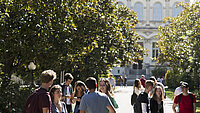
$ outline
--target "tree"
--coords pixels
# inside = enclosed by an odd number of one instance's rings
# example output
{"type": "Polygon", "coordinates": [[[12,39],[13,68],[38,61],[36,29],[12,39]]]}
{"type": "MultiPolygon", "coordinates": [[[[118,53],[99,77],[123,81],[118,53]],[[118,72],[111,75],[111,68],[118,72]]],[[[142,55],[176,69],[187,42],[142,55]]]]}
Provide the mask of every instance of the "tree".
{"type": "Polygon", "coordinates": [[[170,17],[165,18],[164,21],[170,23],[168,26],[160,27],[159,30],[160,31],[159,36],[160,40],[159,41],[159,48],[161,49],[161,53],[158,59],[160,63],[168,62],[172,70],[175,70],[172,72],[178,72],[175,74],[185,75],[184,73],[188,74],[193,78],[191,83],[196,84],[200,82],[199,80],[200,76],[199,70],[200,68],[200,37],[200,31],[199,27],[200,23],[200,5],[199,7],[200,2],[195,3],[191,5],[182,3],[178,4],[184,8],[184,9],[181,13],[181,14],[174,18],[170,17]],[[177,70],[179,71],[174,71],[177,70]]]}
{"type": "MultiPolygon", "coordinates": [[[[142,57],[141,50],[143,53],[143,48],[136,42],[141,38],[133,29],[135,25],[138,21],[134,12],[126,7],[122,6],[118,6],[116,2],[111,0],[35,0],[27,0],[29,1],[21,0],[2,0],[0,3],[0,16],[1,14],[0,23],[0,49],[1,79],[0,85],[3,92],[10,88],[12,83],[11,79],[11,75],[14,74],[21,78],[25,81],[30,82],[31,80],[29,75],[28,64],[33,61],[38,66],[34,72],[34,79],[37,79],[42,71],[46,69],[53,69],[58,73],[64,70],[73,74],[74,78],[85,80],[86,77],[91,76],[97,77],[99,74],[106,73],[106,70],[113,66],[115,64],[119,64],[124,65],[129,62],[134,62],[134,60],[142,57]]],[[[8,102],[12,105],[18,103],[11,99],[5,102],[2,106],[3,111],[8,112],[8,102]]],[[[8,90],[8,95],[5,99],[14,93],[8,90]]],[[[20,91],[17,88],[17,90],[20,95],[20,91]]],[[[12,108],[13,111],[17,109],[16,108],[12,108]]],[[[21,109],[23,105],[20,106],[19,109],[21,109]]]]}

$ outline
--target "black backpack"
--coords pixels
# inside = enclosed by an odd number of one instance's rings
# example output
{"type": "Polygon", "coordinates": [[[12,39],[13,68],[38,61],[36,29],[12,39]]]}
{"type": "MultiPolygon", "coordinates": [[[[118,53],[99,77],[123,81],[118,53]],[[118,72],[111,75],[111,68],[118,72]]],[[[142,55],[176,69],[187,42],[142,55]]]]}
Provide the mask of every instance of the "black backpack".
{"type": "Polygon", "coordinates": [[[142,113],[141,109],[142,111],[141,106],[141,95],[137,96],[137,97],[135,101],[134,108],[134,112],[137,113],[142,113]]]}
{"type": "Polygon", "coordinates": [[[137,94],[134,92],[131,96],[131,105],[134,105],[136,101],[137,97],[137,94]]]}

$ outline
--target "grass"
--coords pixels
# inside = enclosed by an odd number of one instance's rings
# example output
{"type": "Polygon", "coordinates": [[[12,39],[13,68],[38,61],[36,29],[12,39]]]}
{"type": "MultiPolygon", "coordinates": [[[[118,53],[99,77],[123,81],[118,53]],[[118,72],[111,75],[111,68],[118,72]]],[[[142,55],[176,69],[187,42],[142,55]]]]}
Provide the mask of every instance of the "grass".
{"type": "MultiPolygon", "coordinates": [[[[174,98],[174,92],[173,91],[175,90],[170,89],[166,89],[166,93],[167,97],[171,99],[172,101],[174,98]]],[[[196,113],[200,113],[200,99],[198,95],[198,97],[196,96],[197,97],[196,100],[197,104],[196,102],[196,113]]]]}

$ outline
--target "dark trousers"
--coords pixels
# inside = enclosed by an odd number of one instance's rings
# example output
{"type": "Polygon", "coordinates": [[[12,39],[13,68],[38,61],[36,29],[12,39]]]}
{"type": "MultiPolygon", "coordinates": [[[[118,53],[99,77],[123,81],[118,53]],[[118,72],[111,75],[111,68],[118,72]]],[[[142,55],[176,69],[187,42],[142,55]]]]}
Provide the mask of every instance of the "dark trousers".
{"type": "Polygon", "coordinates": [[[70,104],[71,105],[66,105],[68,113],[71,113],[72,111],[72,105],[70,104]]]}

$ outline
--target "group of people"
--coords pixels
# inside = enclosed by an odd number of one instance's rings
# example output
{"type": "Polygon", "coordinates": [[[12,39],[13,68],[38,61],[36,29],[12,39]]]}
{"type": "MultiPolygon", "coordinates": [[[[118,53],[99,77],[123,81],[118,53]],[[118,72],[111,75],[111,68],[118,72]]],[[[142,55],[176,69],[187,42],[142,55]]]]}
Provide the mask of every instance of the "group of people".
{"type": "MultiPolygon", "coordinates": [[[[114,80],[111,75],[109,78],[101,78],[99,81],[99,88],[96,80],[93,76],[86,79],[85,83],[82,81],[75,81],[74,90],[71,84],[74,78],[70,73],[66,73],[64,77],[65,82],[61,84],[52,86],[53,82],[56,77],[56,73],[52,70],[46,70],[41,73],[40,79],[42,83],[40,87],[33,92],[28,98],[25,104],[25,113],[73,113],[89,113],[116,113],[115,109],[119,107],[113,96],[113,87],[115,87],[114,80]],[[72,104],[76,105],[72,111],[72,104]]],[[[151,110],[151,113],[164,113],[163,101],[165,97],[165,91],[164,86],[161,82],[157,82],[156,78],[152,76],[150,80],[146,80],[143,74],[140,79],[136,79],[134,82],[133,91],[137,96],[137,98],[133,107],[135,113],[149,113],[151,110]]],[[[189,87],[188,83],[184,82],[180,82],[180,87],[177,88],[175,92],[175,97],[174,102],[172,108],[175,113],[177,112],[176,106],[179,105],[179,113],[195,113],[196,109],[196,100],[195,95],[189,92],[189,87]]]]}
{"type": "Polygon", "coordinates": [[[156,81],[155,77],[150,77],[150,80],[146,80],[143,74],[141,78],[142,79],[137,79],[134,81],[133,92],[134,93],[137,95],[137,99],[134,105],[133,104],[134,112],[137,113],[149,113],[149,97],[151,97],[150,102],[150,109],[151,113],[163,113],[164,108],[163,105],[164,95],[163,90],[164,92],[164,86],[162,86],[157,82],[156,81]]]}
{"type": "MultiPolygon", "coordinates": [[[[137,99],[134,105],[133,104],[134,112],[135,113],[149,113],[150,110],[151,112],[152,113],[164,113],[164,110],[163,101],[166,95],[164,86],[161,82],[157,82],[154,76],[150,77],[150,80],[146,80],[144,74],[143,76],[142,74],[141,79],[137,79],[134,81],[133,90],[133,94],[134,92],[137,96],[137,99]]],[[[175,95],[174,102],[172,108],[174,113],[178,113],[176,112],[183,113],[195,113],[196,109],[196,100],[195,95],[189,92],[189,87],[188,83],[180,81],[180,85],[175,91],[175,95]],[[178,109],[176,109],[176,108],[178,104],[178,109]]]]}
{"type": "Polygon", "coordinates": [[[61,84],[52,86],[53,82],[54,81],[56,77],[56,73],[52,70],[46,70],[41,73],[41,82],[42,82],[41,86],[32,93],[28,98],[25,104],[25,113],[73,113],[86,113],[116,113],[115,109],[118,108],[118,105],[113,97],[113,93],[112,86],[110,83],[109,79],[100,79],[99,84],[99,89],[97,83],[97,82],[95,78],[94,77],[90,77],[86,79],[85,83],[82,81],[76,81],[73,89],[71,82],[73,81],[73,77],[70,73],[66,73],[64,77],[65,82],[61,84]],[[76,104],[73,110],[72,109],[72,104],[76,104]],[[98,91],[97,90],[98,87],[98,91]]]}
{"type": "Polygon", "coordinates": [[[119,86],[125,86],[123,87],[127,86],[127,76],[125,74],[124,76],[120,75],[117,80],[118,87],[119,86]]]}

